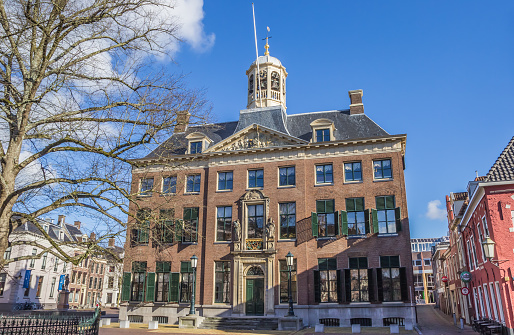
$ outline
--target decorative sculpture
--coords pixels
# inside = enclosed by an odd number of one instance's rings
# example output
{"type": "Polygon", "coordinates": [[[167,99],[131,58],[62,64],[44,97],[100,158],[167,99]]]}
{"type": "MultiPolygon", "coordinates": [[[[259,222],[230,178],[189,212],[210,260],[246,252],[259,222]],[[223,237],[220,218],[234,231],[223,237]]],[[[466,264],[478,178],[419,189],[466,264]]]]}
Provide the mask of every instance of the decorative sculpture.
{"type": "Polygon", "coordinates": [[[237,220],[233,222],[233,226],[235,241],[237,242],[241,241],[241,225],[239,221],[240,220],[237,220]]]}
{"type": "Polygon", "coordinates": [[[271,218],[269,218],[266,227],[266,233],[267,239],[268,241],[272,241],[274,240],[275,230],[275,224],[273,219],[271,218]]]}

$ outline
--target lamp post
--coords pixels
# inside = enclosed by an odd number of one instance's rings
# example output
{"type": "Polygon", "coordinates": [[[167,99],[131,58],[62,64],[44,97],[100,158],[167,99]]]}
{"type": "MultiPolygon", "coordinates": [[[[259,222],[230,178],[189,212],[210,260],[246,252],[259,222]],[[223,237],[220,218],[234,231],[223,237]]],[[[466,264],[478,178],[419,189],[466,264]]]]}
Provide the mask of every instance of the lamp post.
{"type": "Polygon", "coordinates": [[[291,274],[293,263],[294,257],[293,255],[290,251],[286,256],[286,260],[288,268],[288,290],[289,310],[287,316],[296,316],[294,315],[293,304],[292,294],[291,283],[291,274]]]}
{"type": "Polygon", "coordinates": [[[494,257],[494,248],[495,242],[488,236],[483,240],[482,244],[484,252],[486,258],[491,261],[494,257]]]}
{"type": "Polygon", "coordinates": [[[191,303],[190,308],[189,315],[194,315],[195,313],[195,296],[196,276],[196,270],[198,259],[199,258],[195,255],[194,254],[191,258],[191,265],[193,272],[193,279],[192,288],[191,303]]]}

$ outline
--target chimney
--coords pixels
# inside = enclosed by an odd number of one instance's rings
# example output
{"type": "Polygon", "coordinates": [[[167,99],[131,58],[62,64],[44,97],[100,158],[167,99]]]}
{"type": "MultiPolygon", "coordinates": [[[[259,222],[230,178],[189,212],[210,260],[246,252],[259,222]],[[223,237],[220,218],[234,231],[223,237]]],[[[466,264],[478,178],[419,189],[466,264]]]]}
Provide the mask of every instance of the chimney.
{"type": "Polygon", "coordinates": [[[108,247],[113,248],[115,247],[115,239],[113,238],[109,238],[108,243],[108,247]]]}
{"type": "Polygon", "coordinates": [[[186,129],[189,122],[189,119],[191,115],[189,112],[185,111],[179,111],[181,112],[177,112],[176,120],[176,124],[174,129],[174,133],[178,133],[185,132],[186,129]]]}
{"type": "Polygon", "coordinates": [[[350,115],[359,114],[363,114],[364,112],[363,104],[362,102],[363,90],[352,90],[348,92],[350,99],[351,104],[350,105],[350,115]]]}
{"type": "Polygon", "coordinates": [[[82,236],[78,236],[77,239],[78,242],[82,242],[82,236]]]}
{"type": "Polygon", "coordinates": [[[93,232],[91,232],[90,237],[89,239],[93,241],[96,240],[96,234],[93,232]]]}
{"type": "Polygon", "coordinates": [[[80,231],[81,226],[81,222],[79,221],[74,221],[74,226],[78,228],[80,231]]]}
{"type": "Polygon", "coordinates": [[[59,215],[58,218],[58,225],[63,226],[65,221],[65,215],[59,215]]]}

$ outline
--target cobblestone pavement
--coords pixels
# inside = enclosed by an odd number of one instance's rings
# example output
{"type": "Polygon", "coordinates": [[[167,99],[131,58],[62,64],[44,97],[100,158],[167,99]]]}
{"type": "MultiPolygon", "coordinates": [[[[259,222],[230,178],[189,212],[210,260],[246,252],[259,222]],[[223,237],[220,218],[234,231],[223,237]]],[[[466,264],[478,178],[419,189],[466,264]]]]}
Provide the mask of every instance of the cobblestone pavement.
{"type": "Polygon", "coordinates": [[[470,326],[465,325],[465,328],[462,330],[454,325],[453,319],[454,318],[443,313],[439,309],[435,309],[433,304],[426,305],[418,305],[417,309],[418,323],[418,327],[423,335],[443,335],[466,334],[473,334],[477,335],[478,333],[474,332],[470,326]]]}

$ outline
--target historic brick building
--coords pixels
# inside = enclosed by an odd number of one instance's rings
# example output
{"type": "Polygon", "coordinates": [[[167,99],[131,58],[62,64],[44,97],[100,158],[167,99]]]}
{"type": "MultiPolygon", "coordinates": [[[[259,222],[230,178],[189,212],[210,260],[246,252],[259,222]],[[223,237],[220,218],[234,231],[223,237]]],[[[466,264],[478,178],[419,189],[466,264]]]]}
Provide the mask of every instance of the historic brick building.
{"type": "Polygon", "coordinates": [[[200,126],[177,127],[170,139],[141,160],[152,163],[151,167],[133,169],[132,191],[139,194],[138,202],[129,208],[137,220],[130,220],[125,252],[120,319],[148,322],[152,319],[175,324],[178,317],[188,313],[193,279],[190,258],[194,255],[198,256],[196,297],[197,314],[204,316],[256,316],[280,317],[287,314],[288,294],[286,256],[290,251],[294,256],[292,286],[295,314],[311,325],[331,319],[342,326],[349,326],[351,322],[375,326],[414,320],[412,266],[408,215],[404,178],[404,160],[406,135],[390,135],[363,113],[362,90],[349,91],[350,109],[296,114],[286,113],[286,72],[280,61],[267,52],[248,68],[248,105],[236,121],[200,126]]]}
{"type": "Polygon", "coordinates": [[[432,248],[436,246],[439,243],[447,240],[447,236],[439,238],[421,238],[411,239],[411,248],[413,264],[413,272],[415,296],[417,303],[435,303],[434,290],[434,276],[432,264],[432,248]]]}

